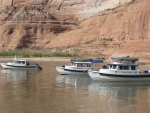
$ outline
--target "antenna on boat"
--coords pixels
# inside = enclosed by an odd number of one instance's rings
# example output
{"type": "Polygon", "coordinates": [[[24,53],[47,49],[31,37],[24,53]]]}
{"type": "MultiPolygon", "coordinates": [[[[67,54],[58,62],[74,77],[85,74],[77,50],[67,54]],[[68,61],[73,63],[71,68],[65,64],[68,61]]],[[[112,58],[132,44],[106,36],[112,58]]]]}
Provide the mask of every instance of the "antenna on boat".
{"type": "Polygon", "coordinates": [[[14,60],[18,60],[16,58],[16,54],[15,53],[14,60]]]}

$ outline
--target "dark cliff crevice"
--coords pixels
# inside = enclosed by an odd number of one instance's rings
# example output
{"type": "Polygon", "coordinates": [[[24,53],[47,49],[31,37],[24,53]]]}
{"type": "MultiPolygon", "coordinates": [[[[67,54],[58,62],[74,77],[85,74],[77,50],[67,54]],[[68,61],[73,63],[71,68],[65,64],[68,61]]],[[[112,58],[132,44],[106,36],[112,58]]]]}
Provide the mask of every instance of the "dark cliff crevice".
{"type": "Polygon", "coordinates": [[[1,40],[5,42],[4,47],[0,48],[1,49],[14,49],[13,43],[17,45],[17,49],[31,48],[35,47],[54,48],[61,48],[63,47],[69,49],[73,48],[78,45],[78,47],[84,51],[88,50],[99,52],[102,47],[103,49],[103,54],[112,54],[118,42],[116,41],[120,41],[123,53],[127,53],[133,51],[139,47],[142,52],[149,51],[145,49],[150,42],[149,38],[150,34],[149,32],[150,28],[149,16],[150,10],[148,6],[148,1],[142,0],[135,0],[123,6],[122,1],[118,4],[122,5],[116,8],[106,10],[106,11],[95,13],[95,15],[90,17],[86,18],[86,14],[92,14],[92,11],[99,9],[95,9],[102,4],[99,0],[95,0],[92,4],[88,4],[83,0],[77,2],[64,0],[60,2],[52,0],[44,0],[36,3],[26,4],[22,3],[15,7],[11,7],[6,10],[6,14],[8,15],[6,19],[9,22],[5,22],[0,28],[2,29],[0,32],[1,36],[1,40]],[[80,8],[85,11],[82,13],[78,12],[78,7],[76,11],[74,6],[81,6],[80,8]],[[71,21],[76,19],[76,22],[81,23],[77,26],[71,21]],[[20,27],[11,27],[8,29],[7,25],[15,25],[20,27]]]}
{"type": "Polygon", "coordinates": [[[58,6],[57,10],[60,10],[64,2],[64,0],[63,0],[59,6],[58,6]]]}

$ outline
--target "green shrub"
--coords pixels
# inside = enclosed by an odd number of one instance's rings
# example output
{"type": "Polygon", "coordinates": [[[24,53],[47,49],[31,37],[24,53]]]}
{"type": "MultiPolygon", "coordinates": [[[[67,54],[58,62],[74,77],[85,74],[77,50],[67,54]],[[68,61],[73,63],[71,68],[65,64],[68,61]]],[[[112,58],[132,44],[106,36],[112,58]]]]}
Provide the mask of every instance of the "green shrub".
{"type": "Polygon", "coordinates": [[[42,53],[34,53],[33,52],[32,57],[42,57],[42,53]]]}
{"type": "Polygon", "coordinates": [[[15,54],[15,52],[9,51],[2,51],[1,53],[0,51],[0,56],[4,57],[8,57],[16,55],[15,54]]]}
{"type": "Polygon", "coordinates": [[[75,54],[60,52],[51,52],[47,53],[41,52],[34,52],[20,51],[2,51],[1,53],[0,51],[0,56],[3,57],[14,57],[16,55],[18,57],[27,57],[25,58],[32,57],[71,57],[75,56],[75,54]]]}

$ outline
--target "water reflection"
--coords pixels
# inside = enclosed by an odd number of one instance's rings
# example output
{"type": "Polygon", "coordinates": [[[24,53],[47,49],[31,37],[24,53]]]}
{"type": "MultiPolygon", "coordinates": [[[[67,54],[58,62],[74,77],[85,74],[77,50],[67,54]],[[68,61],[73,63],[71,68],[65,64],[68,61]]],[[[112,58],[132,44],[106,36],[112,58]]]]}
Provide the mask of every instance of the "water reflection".
{"type": "MultiPolygon", "coordinates": [[[[128,113],[137,113],[135,112],[140,111],[139,108],[139,102],[141,101],[139,97],[141,94],[142,96],[141,90],[146,87],[147,92],[148,91],[150,84],[150,83],[132,82],[124,82],[126,83],[120,82],[94,82],[90,84],[88,88],[89,89],[89,93],[90,95],[94,95],[98,97],[98,101],[100,99],[107,108],[106,110],[105,108],[105,112],[114,113],[121,113],[119,112],[128,113]]],[[[148,95],[147,95],[146,99],[150,99],[150,96],[148,95]]],[[[147,104],[149,105],[150,103],[148,102],[147,104]]],[[[144,96],[143,98],[145,98],[144,96]]],[[[147,112],[146,110],[145,112],[147,112]]]]}
{"type": "Polygon", "coordinates": [[[26,80],[28,75],[36,75],[37,73],[37,71],[35,70],[22,70],[8,69],[4,69],[0,71],[1,72],[0,76],[1,74],[1,78],[0,78],[2,83],[11,82],[13,83],[18,82],[22,82],[26,80]]]}
{"type": "Polygon", "coordinates": [[[59,62],[41,62],[40,65],[42,65],[43,69],[42,71],[36,72],[24,70],[0,70],[0,107],[1,113],[149,113],[150,109],[150,83],[132,83],[100,82],[93,82],[89,76],[81,75],[61,75],[55,76],[58,74],[54,67],[59,63],[61,65],[65,63],[59,62]]]}
{"type": "Polygon", "coordinates": [[[131,102],[131,104],[135,101],[129,101],[131,100],[129,99],[135,100],[135,98],[136,98],[139,87],[134,84],[126,83],[122,83],[124,84],[120,83],[110,82],[111,83],[107,82],[106,83],[104,82],[100,83],[96,82],[94,82],[90,84],[89,87],[89,93],[94,93],[92,92],[96,93],[96,91],[98,95],[109,97],[109,99],[114,100],[114,99],[118,101],[123,100],[129,100],[128,103],[129,105],[130,103],[131,102]]]}
{"type": "Polygon", "coordinates": [[[76,87],[79,86],[86,86],[90,85],[90,84],[92,80],[89,76],[81,75],[60,75],[56,77],[56,83],[63,83],[72,85],[76,87]]]}

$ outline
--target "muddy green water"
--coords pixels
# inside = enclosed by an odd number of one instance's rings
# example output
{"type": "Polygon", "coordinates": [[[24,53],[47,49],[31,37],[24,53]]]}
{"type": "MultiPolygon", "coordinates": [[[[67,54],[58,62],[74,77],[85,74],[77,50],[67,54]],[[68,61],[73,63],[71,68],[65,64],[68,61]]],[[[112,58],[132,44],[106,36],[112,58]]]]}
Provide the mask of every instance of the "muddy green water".
{"type": "Polygon", "coordinates": [[[30,72],[32,71],[18,70],[20,71],[8,70],[3,70],[0,66],[0,113],[150,113],[150,82],[133,82],[135,83],[129,82],[94,82],[89,76],[69,75],[60,75],[55,71],[55,66],[58,66],[69,63],[67,62],[58,62],[39,62],[43,69],[43,70],[38,72],[36,71],[30,72]]]}

